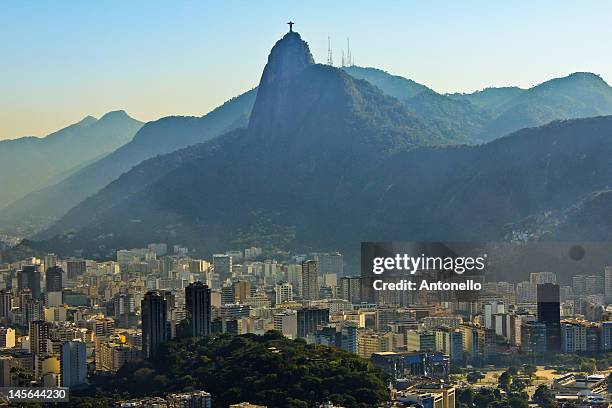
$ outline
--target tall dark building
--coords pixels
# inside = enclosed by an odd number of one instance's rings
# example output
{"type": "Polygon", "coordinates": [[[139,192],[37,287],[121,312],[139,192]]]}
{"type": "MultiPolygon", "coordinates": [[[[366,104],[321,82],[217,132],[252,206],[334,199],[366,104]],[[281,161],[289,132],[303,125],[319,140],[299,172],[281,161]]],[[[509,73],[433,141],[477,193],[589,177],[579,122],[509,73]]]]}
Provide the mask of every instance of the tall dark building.
{"type": "Polygon", "coordinates": [[[142,318],[142,348],[144,357],[148,359],[155,357],[161,344],[168,340],[167,307],[167,302],[164,296],[159,291],[150,291],[145,294],[141,304],[142,318]]]}
{"type": "Polygon", "coordinates": [[[55,266],[47,268],[46,273],[46,292],[61,292],[63,288],[62,275],[63,277],[63,269],[58,266],[55,266]]]}
{"type": "Polygon", "coordinates": [[[50,337],[50,333],[52,326],[52,324],[48,322],[40,320],[30,322],[29,326],[30,346],[30,352],[35,355],[39,355],[47,353],[50,351],[48,341],[50,337]]]}
{"type": "Polygon", "coordinates": [[[67,276],[68,280],[74,280],[78,276],[84,274],[86,271],[86,261],[83,259],[69,259],[67,262],[67,276]]]}
{"type": "Polygon", "coordinates": [[[40,274],[38,271],[37,266],[33,265],[25,265],[22,270],[18,272],[18,290],[22,291],[25,289],[30,289],[33,298],[37,299],[41,299],[40,274]]]}
{"type": "Polygon", "coordinates": [[[0,318],[7,318],[12,308],[13,302],[13,294],[8,290],[0,290],[0,318]]]}
{"type": "Polygon", "coordinates": [[[298,337],[302,338],[306,338],[307,335],[316,331],[329,323],[329,308],[303,308],[298,310],[297,315],[297,327],[298,337]]]}
{"type": "Polygon", "coordinates": [[[12,291],[13,287],[13,281],[16,276],[18,277],[18,274],[16,270],[14,269],[10,269],[6,277],[6,289],[10,291],[12,291]]]}
{"type": "Polygon", "coordinates": [[[187,317],[189,322],[189,328],[192,337],[199,337],[206,336],[211,334],[211,291],[209,287],[201,282],[196,282],[189,285],[185,288],[185,305],[187,313],[187,317]]]}
{"type": "Polygon", "coordinates": [[[537,306],[538,322],[543,323],[546,327],[547,347],[549,351],[559,351],[561,346],[560,317],[560,294],[559,285],[550,283],[537,284],[537,306]]]}

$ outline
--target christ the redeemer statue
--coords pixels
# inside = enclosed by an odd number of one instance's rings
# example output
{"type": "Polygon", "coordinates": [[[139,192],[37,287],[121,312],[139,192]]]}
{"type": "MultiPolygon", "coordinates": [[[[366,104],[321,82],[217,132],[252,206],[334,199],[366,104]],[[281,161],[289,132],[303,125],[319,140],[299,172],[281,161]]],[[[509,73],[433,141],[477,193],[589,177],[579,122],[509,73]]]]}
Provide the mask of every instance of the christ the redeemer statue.
{"type": "Polygon", "coordinates": [[[295,23],[291,21],[290,21],[286,24],[288,24],[290,28],[290,32],[293,32],[293,29],[292,28],[295,23]]]}

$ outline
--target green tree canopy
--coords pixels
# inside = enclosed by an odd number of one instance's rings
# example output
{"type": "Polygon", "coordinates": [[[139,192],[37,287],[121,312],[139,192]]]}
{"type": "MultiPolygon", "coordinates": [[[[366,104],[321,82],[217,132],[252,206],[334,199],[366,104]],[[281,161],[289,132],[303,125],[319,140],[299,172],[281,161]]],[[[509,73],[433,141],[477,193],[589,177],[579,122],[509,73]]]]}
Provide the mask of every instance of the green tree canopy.
{"type": "Polygon", "coordinates": [[[546,385],[542,384],[542,385],[538,386],[533,396],[533,401],[540,406],[544,408],[551,408],[557,406],[554,395],[551,391],[546,385]]]}
{"type": "Polygon", "coordinates": [[[512,380],[512,378],[508,371],[504,371],[500,376],[498,380],[499,387],[504,391],[508,391],[510,387],[510,384],[512,380]]]}
{"type": "Polygon", "coordinates": [[[215,401],[215,406],[223,407],[244,401],[274,407],[294,407],[317,406],[321,403],[328,401],[344,406],[365,408],[379,405],[389,399],[386,376],[381,372],[372,368],[368,361],[341,350],[318,345],[308,345],[302,340],[290,340],[275,332],[270,332],[263,336],[250,335],[234,336],[224,335],[210,338],[177,340],[166,343],[162,348],[157,361],[126,364],[114,377],[99,377],[94,379],[91,389],[100,389],[107,393],[127,393],[131,397],[163,395],[167,393],[194,390],[205,390],[211,393],[215,401]]]}
{"type": "Polygon", "coordinates": [[[485,377],[481,372],[477,371],[474,371],[467,374],[466,378],[469,383],[477,383],[477,382],[485,377]]]}

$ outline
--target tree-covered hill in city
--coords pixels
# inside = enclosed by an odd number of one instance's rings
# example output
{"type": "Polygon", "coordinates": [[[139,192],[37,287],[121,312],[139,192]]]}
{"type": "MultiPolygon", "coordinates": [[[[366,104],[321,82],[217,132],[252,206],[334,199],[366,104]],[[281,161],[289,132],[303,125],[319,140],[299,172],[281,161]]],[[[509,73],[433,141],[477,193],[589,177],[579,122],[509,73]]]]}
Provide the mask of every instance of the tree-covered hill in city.
{"type": "Polygon", "coordinates": [[[71,396],[74,404],[86,395],[97,392],[101,400],[113,395],[134,397],[158,395],[181,391],[204,390],[211,393],[215,407],[227,407],[231,404],[247,401],[256,404],[279,408],[314,407],[324,402],[331,401],[342,406],[358,408],[375,407],[390,399],[384,374],[372,368],[367,360],[341,350],[318,345],[308,345],[302,340],[290,340],[275,332],[269,332],[263,336],[250,335],[234,336],[227,335],[196,340],[177,340],[165,344],[158,359],[152,363],[146,362],[125,365],[115,376],[95,377],[89,390],[75,397],[71,396]]]}
{"type": "MultiPolygon", "coordinates": [[[[70,209],[98,191],[134,166],[149,158],[175,151],[182,148],[208,140],[234,129],[246,126],[255,98],[256,90],[251,90],[229,101],[202,117],[186,117],[174,116],[147,123],[137,132],[131,141],[109,154],[77,170],[73,174],[32,192],[0,212],[0,228],[7,230],[23,229],[27,233],[38,231],[53,223],[70,209]]],[[[66,152],[56,155],[64,160],[66,152]]]]}
{"type": "Polygon", "coordinates": [[[124,111],[114,111],[106,114],[99,119],[89,116],[74,124],[43,137],[27,137],[11,140],[0,141],[0,208],[7,206],[31,192],[58,181],[82,167],[122,146],[131,140],[143,124],[127,115],[124,111]]]}

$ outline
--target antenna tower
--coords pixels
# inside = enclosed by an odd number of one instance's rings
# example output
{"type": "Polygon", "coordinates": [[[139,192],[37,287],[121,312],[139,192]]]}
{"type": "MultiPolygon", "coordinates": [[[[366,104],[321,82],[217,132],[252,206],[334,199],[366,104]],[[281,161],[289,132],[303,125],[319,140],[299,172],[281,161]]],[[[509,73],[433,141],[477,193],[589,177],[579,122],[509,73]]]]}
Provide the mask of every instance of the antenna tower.
{"type": "Polygon", "coordinates": [[[333,66],[333,52],[332,52],[330,36],[328,34],[328,51],[327,64],[331,66],[333,66]]]}
{"type": "Polygon", "coordinates": [[[347,37],[347,60],[346,62],[348,66],[351,66],[352,64],[351,56],[350,45],[350,39],[351,38],[347,37]]]}

